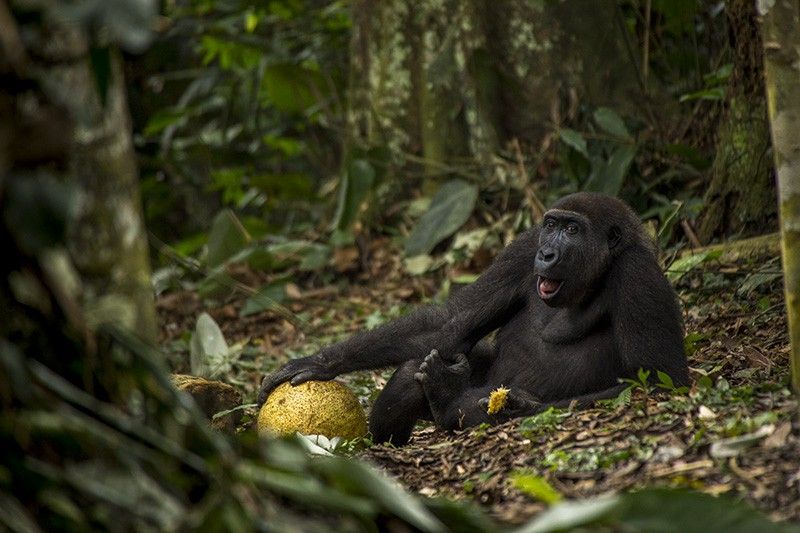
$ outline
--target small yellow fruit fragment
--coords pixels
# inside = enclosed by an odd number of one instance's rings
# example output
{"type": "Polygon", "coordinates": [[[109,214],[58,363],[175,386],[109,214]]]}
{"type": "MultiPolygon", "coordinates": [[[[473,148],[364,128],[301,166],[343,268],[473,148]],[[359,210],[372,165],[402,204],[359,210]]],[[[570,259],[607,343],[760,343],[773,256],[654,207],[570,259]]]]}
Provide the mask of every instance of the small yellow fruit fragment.
{"type": "Polygon", "coordinates": [[[510,390],[504,387],[499,387],[490,393],[488,405],[487,410],[487,414],[495,414],[501,410],[502,410],[505,405],[509,391],[510,390]]]}
{"type": "Polygon", "coordinates": [[[270,395],[261,408],[257,422],[258,433],[264,435],[268,434],[283,436],[291,435],[297,432],[307,435],[324,435],[329,438],[338,437],[350,440],[364,436],[367,432],[366,416],[356,396],[344,385],[335,381],[309,381],[296,386],[284,383],[277,387],[270,395]]]}

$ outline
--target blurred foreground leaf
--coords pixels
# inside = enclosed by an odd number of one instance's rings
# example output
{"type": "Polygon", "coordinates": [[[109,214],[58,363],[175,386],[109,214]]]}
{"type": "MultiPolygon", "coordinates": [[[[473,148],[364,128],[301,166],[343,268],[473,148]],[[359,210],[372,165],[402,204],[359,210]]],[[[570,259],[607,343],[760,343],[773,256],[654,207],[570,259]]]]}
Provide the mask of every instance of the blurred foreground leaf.
{"type": "Polygon", "coordinates": [[[694,491],[668,489],[645,489],[640,491],[626,494],[559,503],[543,513],[526,525],[516,530],[516,533],[543,533],[580,528],[591,531],[628,531],[705,533],[711,531],[723,531],[727,533],[764,533],[796,531],[795,527],[770,521],[764,515],[744,504],[726,497],[717,497],[694,491]]]}

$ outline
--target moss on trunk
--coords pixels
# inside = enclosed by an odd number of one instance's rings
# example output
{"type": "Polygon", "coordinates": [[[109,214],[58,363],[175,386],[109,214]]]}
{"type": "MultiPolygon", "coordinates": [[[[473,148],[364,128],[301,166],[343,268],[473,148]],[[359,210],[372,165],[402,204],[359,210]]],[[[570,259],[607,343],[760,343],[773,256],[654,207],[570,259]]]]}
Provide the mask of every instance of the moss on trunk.
{"type": "Polygon", "coordinates": [[[724,234],[747,233],[751,234],[774,228],[775,217],[777,212],[775,204],[775,190],[772,180],[772,163],[769,152],[770,144],[765,101],[760,95],[741,95],[730,100],[729,108],[717,141],[717,151],[712,168],[712,178],[705,196],[706,207],[697,233],[703,243],[724,234]]]}
{"type": "Polygon", "coordinates": [[[707,242],[718,236],[738,233],[751,234],[774,230],[777,213],[772,168],[769,153],[770,141],[763,85],[761,40],[754,2],[747,0],[728,0],[726,7],[732,38],[734,66],[728,89],[728,111],[722,120],[716,145],[717,152],[712,168],[712,179],[705,197],[706,210],[700,220],[698,235],[702,242],[707,242]]]}

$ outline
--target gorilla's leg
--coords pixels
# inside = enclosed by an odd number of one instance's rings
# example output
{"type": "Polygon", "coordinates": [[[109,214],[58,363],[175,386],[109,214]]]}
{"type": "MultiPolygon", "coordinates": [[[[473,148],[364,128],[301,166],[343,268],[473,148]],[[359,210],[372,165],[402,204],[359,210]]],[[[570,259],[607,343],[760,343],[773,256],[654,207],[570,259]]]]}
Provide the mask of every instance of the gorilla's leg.
{"type": "Polygon", "coordinates": [[[414,374],[419,370],[420,360],[410,360],[399,366],[385,386],[372,407],[369,422],[369,427],[375,443],[390,442],[396,446],[400,446],[407,443],[415,424],[418,419],[432,419],[426,396],[421,386],[414,379],[414,374]]]}

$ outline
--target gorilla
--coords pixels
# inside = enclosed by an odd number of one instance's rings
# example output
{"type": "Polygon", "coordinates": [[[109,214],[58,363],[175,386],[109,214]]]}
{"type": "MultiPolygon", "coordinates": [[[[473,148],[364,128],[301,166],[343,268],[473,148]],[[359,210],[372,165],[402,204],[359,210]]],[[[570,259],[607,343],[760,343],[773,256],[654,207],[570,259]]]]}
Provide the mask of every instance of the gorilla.
{"type": "Polygon", "coordinates": [[[374,441],[405,445],[418,419],[432,420],[438,427],[450,430],[532,415],[548,407],[587,406],[596,400],[616,397],[625,387],[619,378],[635,378],[640,369],[666,372],[677,386],[689,384],[688,369],[683,346],[683,320],[675,293],[658,266],[655,247],[635,213],[624,202],[604,194],[583,192],[561,198],[544,215],[543,222],[519,235],[475,282],[453,293],[442,306],[426,306],[377,328],[324,348],[312,356],[293,360],[263,379],[259,396],[259,405],[277,385],[289,380],[293,386],[308,380],[328,380],[348,371],[398,366],[371,409],[369,424],[374,441]],[[509,390],[504,408],[494,414],[487,414],[488,395],[501,386],[509,390]]]}

